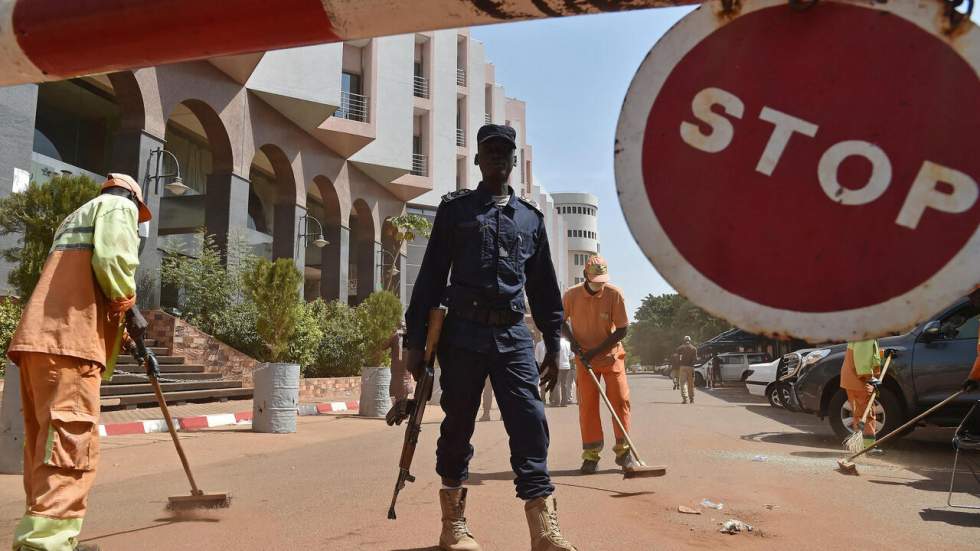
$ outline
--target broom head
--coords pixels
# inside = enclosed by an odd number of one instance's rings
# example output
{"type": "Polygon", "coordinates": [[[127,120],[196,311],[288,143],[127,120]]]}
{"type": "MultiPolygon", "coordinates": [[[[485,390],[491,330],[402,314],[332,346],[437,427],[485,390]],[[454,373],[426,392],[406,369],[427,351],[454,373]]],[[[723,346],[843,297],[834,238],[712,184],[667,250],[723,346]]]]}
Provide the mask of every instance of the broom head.
{"type": "Polygon", "coordinates": [[[837,459],[838,471],[842,473],[842,474],[858,476],[859,472],[855,463],[847,460],[847,459],[837,459]]]}
{"type": "Polygon", "coordinates": [[[852,453],[856,453],[860,451],[864,448],[864,442],[863,427],[860,427],[844,440],[843,445],[844,449],[852,453]]]}
{"type": "Polygon", "coordinates": [[[167,509],[171,511],[184,511],[198,509],[209,509],[226,508],[230,507],[231,498],[228,494],[222,493],[207,494],[203,493],[197,495],[175,496],[168,497],[168,502],[167,509]]]}
{"type": "Polygon", "coordinates": [[[623,470],[623,475],[624,479],[660,477],[666,474],[667,467],[662,465],[654,466],[649,466],[644,464],[640,464],[623,470]]]}

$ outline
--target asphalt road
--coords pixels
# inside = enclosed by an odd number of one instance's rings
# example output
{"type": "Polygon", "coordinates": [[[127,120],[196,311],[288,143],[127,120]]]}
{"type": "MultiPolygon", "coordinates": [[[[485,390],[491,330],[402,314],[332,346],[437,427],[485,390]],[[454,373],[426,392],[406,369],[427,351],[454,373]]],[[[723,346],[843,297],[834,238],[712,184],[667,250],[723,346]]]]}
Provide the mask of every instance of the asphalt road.
{"type": "MultiPolygon", "coordinates": [[[[699,393],[695,405],[683,405],[667,379],[651,375],[632,375],[634,436],[648,463],[668,464],[667,477],[623,481],[607,451],[597,475],[578,476],[579,454],[577,407],[547,409],[552,432],[551,463],[563,532],[580,550],[743,549],[976,549],[980,533],[980,513],[949,510],[944,506],[952,458],[948,431],[919,431],[884,457],[863,463],[860,477],[848,477],[835,472],[840,447],[825,424],[812,417],[776,410],[736,388],[699,393]],[[732,517],[754,525],[753,533],[720,534],[718,524],[732,517]],[[725,505],[720,511],[699,506],[704,498],[725,505]],[[678,513],[680,505],[702,510],[699,516],[678,513]]],[[[237,427],[182,435],[199,483],[205,491],[226,491],[235,496],[230,509],[176,518],[163,510],[167,496],[188,493],[186,482],[167,434],[104,438],[99,478],[92,494],[82,540],[99,542],[105,551],[160,550],[346,550],[425,551],[435,548],[439,530],[438,479],[434,472],[434,447],[441,411],[430,407],[416,462],[417,481],[401,493],[397,522],[385,519],[404,429],[387,427],[382,421],[340,416],[300,418],[298,433],[287,435],[255,434],[237,427]]],[[[494,410],[494,421],[478,424],[467,515],[472,529],[487,551],[515,551],[529,548],[522,503],[515,499],[503,426],[494,410]]],[[[24,505],[19,476],[0,476],[0,530],[11,534],[24,505]]]]}

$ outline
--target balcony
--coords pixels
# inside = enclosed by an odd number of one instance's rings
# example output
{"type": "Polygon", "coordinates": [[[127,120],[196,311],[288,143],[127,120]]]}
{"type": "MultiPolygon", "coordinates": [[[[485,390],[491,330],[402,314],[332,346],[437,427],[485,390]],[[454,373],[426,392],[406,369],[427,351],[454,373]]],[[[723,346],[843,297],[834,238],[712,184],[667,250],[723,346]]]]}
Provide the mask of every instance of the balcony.
{"type": "Polygon", "coordinates": [[[460,128],[456,128],[456,145],[459,147],[466,147],[466,138],[464,130],[460,128]]]}
{"type": "Polygon", "coordinates": [[[412,163],[411,174],[415,176],[425,177],[428,176],[427,157],[423,154],[413,153],[412,158],[412,163]]]}
{"type": "Polygon", "coordinates": [[[487,113],[485,113],[485,117],[484,118],[485,124],[491,124],[492,122],[491,114],[487,113]]]}
{"type": "Polygon", "coordinates": [[[463,87],[467,86],[466,72],[465,68],[461,68],[457,67],[457,76],[456,81],[458,86],[463,87]]]}
{"type": "Polygon", "coordinates": [[[369,100],[368,96],[353,93],[346,91],[341,91],[341,106],[334,114],[336,117],[359,122],[367,122],[369,114],[368,112],[369,100]]]}
{"type": "Polygon", "coordinates": [[[428,79],[424,77],[419,75],[415,75],[413,88],[415,97],[424,98],[426,99],[429,98],[429,86],[428,79]]]}

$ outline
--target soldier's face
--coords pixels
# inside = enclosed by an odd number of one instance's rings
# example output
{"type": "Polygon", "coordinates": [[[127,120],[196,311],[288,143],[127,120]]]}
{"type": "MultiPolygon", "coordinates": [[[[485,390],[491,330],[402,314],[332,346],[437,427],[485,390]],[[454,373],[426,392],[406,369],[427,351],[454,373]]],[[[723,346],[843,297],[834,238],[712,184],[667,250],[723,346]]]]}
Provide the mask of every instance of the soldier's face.
{"type": "Polygon", "coordinates": [[[507,181],[514,166],[515,152],[514,146],[504,139],[491,139],[478,145],[478,163],[485,182],[496,183],[507,181]]]}

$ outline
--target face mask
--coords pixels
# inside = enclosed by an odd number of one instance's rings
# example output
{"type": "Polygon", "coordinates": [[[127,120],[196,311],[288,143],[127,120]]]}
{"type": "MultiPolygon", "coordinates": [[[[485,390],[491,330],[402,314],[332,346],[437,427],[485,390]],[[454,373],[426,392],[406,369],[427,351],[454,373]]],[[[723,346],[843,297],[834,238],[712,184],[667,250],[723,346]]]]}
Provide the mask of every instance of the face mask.
{"type": "Polygon", "coordinates": [[[601,291],[604,287],[605,283],[586,282],[587,285],[592,292],[597,292],[601,291]]]}

